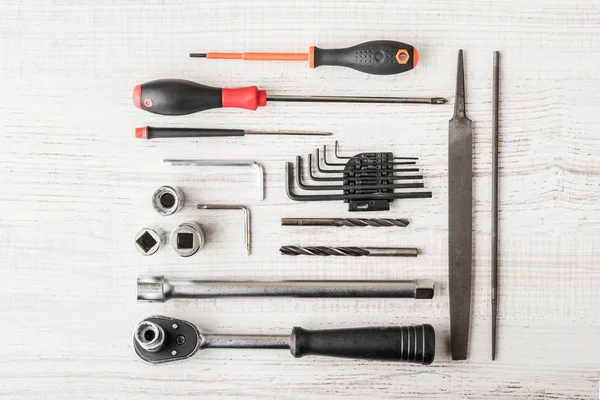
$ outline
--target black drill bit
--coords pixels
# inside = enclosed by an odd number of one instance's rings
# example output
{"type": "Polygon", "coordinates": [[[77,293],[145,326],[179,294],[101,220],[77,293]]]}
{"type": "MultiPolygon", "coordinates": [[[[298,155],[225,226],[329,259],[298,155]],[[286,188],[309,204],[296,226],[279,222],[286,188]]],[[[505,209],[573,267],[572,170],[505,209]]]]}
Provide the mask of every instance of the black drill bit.
{"type": "Polygon", "coordinates": [[[280,249],[281,254],[293,256],[303,255],[314,256],[351,256],[355,257],[364,256],[376,256],[399,257],[416,257],[419,251],[415,248],[386,248],[380,247],[376,248],[360,247],[338,247],[316,246],[298,247],[300,246],[282,246],[280,249]]]}
{"type": "Polygon", "coordinates": [[[403,218],[399,219],[379,218],[281,218],[281,226],[314,226],[357,227],[363,227],[367,226],[374,227],[404,227],[408,226],[409,222],[408,220],[403,218]]]}

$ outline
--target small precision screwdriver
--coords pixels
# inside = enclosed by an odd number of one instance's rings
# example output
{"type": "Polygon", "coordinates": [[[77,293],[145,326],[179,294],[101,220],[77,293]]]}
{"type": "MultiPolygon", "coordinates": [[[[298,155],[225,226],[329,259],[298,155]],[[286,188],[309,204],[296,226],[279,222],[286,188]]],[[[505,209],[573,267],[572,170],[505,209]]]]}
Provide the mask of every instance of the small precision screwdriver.
{"type": "Polygon", "coordinates": [[[139,127],[135,129],[135,137],[141,139],[177,138],[206,137],[229,137],[251,135],[292,135],[297,136],[301,135],[320,136],[330,136],[333,134],[329,132],[295,131],[267,131],[253,130],[231,129],[194,128],[178,128],[154,127],[146,126],[144,127],[139,127]]]}
{"type": "Polygon", "coordinates": [[[356,103],[401,103],[424,104],[446,104],[446,99],[438,97],[431,98],[415,97],[357,97],[335,96],[311,96],[267,95],[266,91],[260,90],[255,86],[239,88],[221,88],[208,86],[191,81],[178,79],[160,79],[137,85],[133,91],[133,102],[136,107],[159,115],[184,115],[206,110],[218,108],[239,108],[251,110],[255,110],[260,106],[266,106],[267,100],[276,101],[299,102],[333,102],[356,103]]]}
{"type": "Polygon", "coordinates": [[[311,45],[308,53],[271,53],[255,52],[233,53],[210,52],[206,53],[190,53],[190,57],[214,59],[234,59],[268,61],[307,61],[311,69],[321,66],[339,66],[351,68],[364,73],[378,75],[387,75],[396,74],[408,71],[416,67],[419,57],[417,50],[412,46],[401,42],[385,40],[376,40],[367,42],[346,48],[336,49],[322,49],[311,45]]]}

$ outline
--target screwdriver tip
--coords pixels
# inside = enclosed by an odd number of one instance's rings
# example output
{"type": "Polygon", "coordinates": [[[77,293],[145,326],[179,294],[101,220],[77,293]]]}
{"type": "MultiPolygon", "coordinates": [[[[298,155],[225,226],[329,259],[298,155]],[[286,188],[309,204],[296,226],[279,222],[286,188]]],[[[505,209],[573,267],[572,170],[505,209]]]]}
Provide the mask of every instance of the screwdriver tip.
{"type": "Polygon", "coordinates": [[[206,58],[207,56],[207,54],[205,53],[190,53],[189,56],[191,58],[206,58]]]}
{"type": "Polygon", "coordinates": [[[440,98],[438,97],[436,98],[432,98],[431,101],[432,104],[446,104],[447,102],[448,101],[444,98],[440,98]]]}

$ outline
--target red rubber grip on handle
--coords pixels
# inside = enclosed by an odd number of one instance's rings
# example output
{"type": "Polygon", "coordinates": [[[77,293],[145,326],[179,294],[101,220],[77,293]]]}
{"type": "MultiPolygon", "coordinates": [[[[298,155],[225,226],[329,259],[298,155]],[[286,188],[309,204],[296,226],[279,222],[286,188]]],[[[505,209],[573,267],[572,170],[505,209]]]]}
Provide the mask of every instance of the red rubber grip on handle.
{"type": "Polygon", "coordinates": [[[249,87],[229,89],[225,88],[222,89],[222,108],[241,108],[251,110],[255,110],[260,106],[266,106],[266,91],[260,90],[255,86],[251,86],[249,87]]]}

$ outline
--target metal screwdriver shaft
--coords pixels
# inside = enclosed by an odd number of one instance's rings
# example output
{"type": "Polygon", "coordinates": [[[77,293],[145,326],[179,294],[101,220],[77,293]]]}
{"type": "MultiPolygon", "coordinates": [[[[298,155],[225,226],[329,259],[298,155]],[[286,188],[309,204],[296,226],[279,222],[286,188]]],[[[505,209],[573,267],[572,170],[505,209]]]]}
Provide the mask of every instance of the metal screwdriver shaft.
{"type": "Polygon", "coordinates": [[[409,222],[407,219],[369,218],[281,218],[281,226],[323,226],[346,227],[404,227],[408,226],[409,222]]]}
{"type": "Polygon", "coordinates": [[[302,102],[341,103],[358,103],[397,104],[444,104],[448,102],[445,98],[437,97],[372,97],[350,96],[308,96],[286,95],[267,95],[267,101],[292,102],[302,102]]]}
{"type": "Polygon", "coordinates": [[[418,254],[418,249],[414,248],[380,248],[358,247],[338,247],[316,246],[308,246],[304,247],[294,246],[282,246],[280,249],[281,254],[292,256],[304,255],[313,256],[348,256],[357,257],[361,256],[394,257],[416,257],[418,254]]]}

